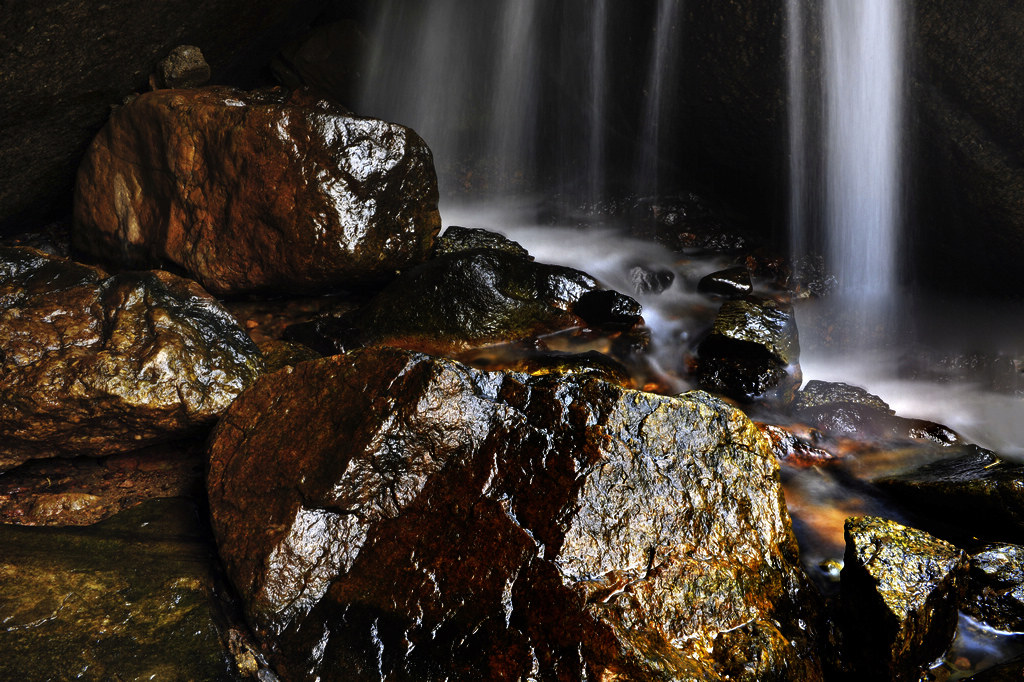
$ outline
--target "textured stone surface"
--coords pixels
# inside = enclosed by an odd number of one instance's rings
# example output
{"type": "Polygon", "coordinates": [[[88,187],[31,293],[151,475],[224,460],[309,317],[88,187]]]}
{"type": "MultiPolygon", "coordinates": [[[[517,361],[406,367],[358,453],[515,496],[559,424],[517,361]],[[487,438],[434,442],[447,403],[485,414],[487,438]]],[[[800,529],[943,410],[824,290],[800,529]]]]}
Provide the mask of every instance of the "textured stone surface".
{"type": "Polygon", "coordinates": [[[225,682],[239,679],[221,641],[211,553],[195,507],[182,501],[165,500],[137,507],[99,525],[84,529],[46,529],[0,526],[0,581],[5,586],[0,597],[0,677],[6,680],[207,680],[225,682]]]}
{"type": "Polygon", "coordinates": [[[712,294],[729,298],[739,298],[751,293],[753,289],[750,274],[746,267],[740,266],[708,274],[698,282],[698,292],[712,294]]]}
{"type": "Polygon", "coordinates": [[[133,449],[187,435],[210,425],[261,371],[264,363],[258,349],[231,316],[195,283],[160,271],[128,273],[107,277],[101,270],[53,257],[28,248],[0,248],[0,395],[0,470],[31,458],[81,454],[98,455],[133,449]]]}
{"type": "Polygon", "coordinates": [[[190,0],[171,0],[141,4],[132,0],[111,0],[100,3],[83,3],[78,0],[7,0],[0,15],[0,42],[3,46],[0,71],[0,169],[0,232],[19,231],[35,221],[70,211],[75,172],[88,145],[108,117],[112,105],[120,104],[127,95],[147,89],[147,79],[157,62],[177,45],[189,44],[201,47],[217,82],[255,76],[280,44],[314,15],[321,3],[315,0],[214,0],[198,5],[190,0]]]}
{"type": "Polygon", "coordinates": [[[1002,544],[987,546],[971,554],[968,587],[968,596],[963,606],[965,613],[995,629],[1007,632],[1024,632],[1024,546],[1019,545],[1002,544]]]}
{"type": "Polygon", "coordinates": [[[513,241],[498,233],[479,228],[468,228],[456,226],[449,226],[435,242],[434,251],[434,256],[440,256],[479,249],[500,250],[518,256],[533,260],[526,249],[517,242],[513,241]]]}
{"type": "Polygon", "coordinates": [[[698,380],[702,388],[740,400],[751,400],[772,391],[787,391],[799,386],[799,367],[791,375],[787,367],[796,365],[799,357],[799,340],[792,306],[769,299],[749,297],[741,300],[730,300],[723,303],[708,334],[700,344],[698,351],[699,357],[698,380]]]}
{"type": "MultiPolygon", "coordinates": [[[[290,338],[303,342],[326,354],[371,344],[386,345],[443,355],[483,346],[519,341],[584,325],[576,305],[587,293],[602,292],[593,277],[572,268],[539,263],[513,252],[499,249],[474,249],[437,257],[404,272],[359,310],[339,317],[326,315],[290,331],[290,338]]],[[[595,300],[585,314],[599,322],[610,319],[620,324],[624,316],[612,314],[620,308],[632,306],[634,324],[638,318],[639,303],[617,292],[606,292],[614,295],[606,300],[595,300]]]]}
{"type": "Polygon", "coordinates": [[[954,546],[918,530],[879,517],[860,517],[847,520],[845,528],[847,547],[841,578],[842,628],[845,660],[862,679],[917,680],[919,670],[944,652],[952,640],[957,624],[957,610],[966,582],[967,556],[954,546]]]}
{"type": "Polygon", "coordinates": [[[117,110],[93,143],[79,170],[75,206],[75,245],[101,258],[132,267],[171,263],[186,270],[212,292],[220,294],[256,291],[300,293],[330,290],[357,281],[385,279],[425,258],[440,227],[432,154],[417,134],[399,125],[349,115],[344,108],[305,93],[271,89],[247,92],[219,86],[192,90],[162,90],[145,94],[117,110]]]}
{"type": "Polygon", "coordinates": [[[593,378],[480,372],[455,362],[383,348],[325,358],[265,377],[235,403],[211,438],[208,482],[215,533],[229,576],[245,600],[250,621],[278,669],[288,680],[409,680],[548,679],[691,680],[820,680],[805,604],[796,551],[779,485],[777,465],[749,419],[702,392],[671,398],[625,390],[593,378]]]}

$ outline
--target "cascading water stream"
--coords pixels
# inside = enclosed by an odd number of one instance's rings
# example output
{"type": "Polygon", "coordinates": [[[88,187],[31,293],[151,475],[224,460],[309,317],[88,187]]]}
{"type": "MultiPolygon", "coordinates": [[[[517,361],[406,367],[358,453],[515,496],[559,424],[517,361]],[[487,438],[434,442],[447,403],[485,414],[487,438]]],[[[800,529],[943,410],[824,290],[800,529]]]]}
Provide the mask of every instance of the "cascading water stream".
{"type": "Polygon", "coordinates": [[[825,0],[823,16],[825,120],[825,188],[826,234],[829,263],[838,276],[842,304],[853,316],[854,324],[866,333],[886,322],[898,283],[897,262],[900,228],[903,70],[902,23],[899,4],[890,0],[825,0]]]}

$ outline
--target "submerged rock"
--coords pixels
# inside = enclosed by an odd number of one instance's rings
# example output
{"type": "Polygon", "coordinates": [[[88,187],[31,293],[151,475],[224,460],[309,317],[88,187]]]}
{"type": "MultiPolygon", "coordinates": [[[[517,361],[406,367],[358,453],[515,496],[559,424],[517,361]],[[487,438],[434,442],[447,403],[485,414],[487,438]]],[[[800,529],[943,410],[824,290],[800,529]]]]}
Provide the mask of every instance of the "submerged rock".
{"type": "Polygon", "coordinates": [[[0,525],[0,581],[5,586],[0,601],[0,678],[7,680],[140,680],[145,679],[233,681],[243,679],[234,672],[216,623],[220,617],[207,535],[199,528],[197,510],[184,501],[164,500],[132,509],[100,524],[84,529],[40,529],[0,525]]]}
{"type": "Polygon", "coordinates": [[[654,269],[639,265],[631,268],[628,276],[636,294],[658,294],[663,292],[671,286],[675,279],[675,273],[667,269],[654,269]]]}
{"type": "Polygon", "coordinates": [[[599,290],[596,281],[584,272],[566,267],[538,263],[505,250],[477,249],[436,257],[403,273],[358,311],[338,317],[327,315],[290,329],[289,337],[328,355],[363,345],[387,345],[442,355],[493,344],[530,339],[549,333],[582,326],[592,320],[597,327],[602,322],[619,329],[629,317],[634,324],[639,318],[639,304],[621,294],[599,290]],[[582,311],[576,310],[586,295],[596,293],[613,295],[589,300],[582,311]],[[631,319],[623,309],[634,312],[631,319]]]}
{"type": "Polygon", "coordinates": [[[1019,545],[1002,544],[987,546],[971,555],[967,598],[962,608],[968,615],[994,629],[1006,632],[1024,632],[1024,546],[1019,545]]]}
{"type": "Polygon", "coordinates": [[[969,444],[956,456],[926,464],[911,471],[879,479],[875,483],[901,502],[914,508],[933,523],[944,526],[943,531],[989,542],[1017,542],[1024,534],[1024,466],[1004,460],[990,451],[969,444]]]}
{"type": "Polygon", "coordinates": [[[719,295],[728,298],[740,298],[753,292],[750,274],[746,267],[740,266],[712,273],[702,278],[698,284],[698,292],[702,293],[719,295]]]}
{"type": "Polygon", "coordinates": [[[258,291],[299,293],[331,290],[352,282],[385,279],[426,257],[440,228],[436,182],[430,150],[414,131],[396,124],[352,116],[344,108],[306,93],[271,89],[246,92],[224,87],[211,87],[194,90],[160,90],[142,95],[116,111],[92,144],[79,170],[75,207],[75,246],[101,258],[132,267],[151,267],[170,262],[184,269],[211,291],[218,294],[258,291]]]}
{"type": "Polygon", "coordinates": [[[380,348],[309,362],[264,378],[234,404],[210,439],[209,491],[215,534],[230,577],[246,603],[249,621],[281,674],[289,680],[434,680],[523,679],[716,680],[819,680],[820,672],[804,606],[803,580],[773,457],[746,416],[702,392],[672,398],[625,390],[591,377],[479,372],[456,362],[380,348]]]}
{"type": "Polygon", "coordinates": [[[773,390],[783,392],[795,389],[800,382],[798,367],[792,374],[789,368],[796,365],[799,355],[799,340],[792,308],[786,304],[767,299],[749,297],[745,299],[725,301],[721,307],[709,334],[701,343],[698,350],[699,357],[698,380],[702,388],[743,401],[749,401],[773,390]]]}
{"type": "Polygon", "coordinates": [[[921,669],[942,654],[953,639],[958,619],[958,605],[964,591],[967,563],[965,554],[954,546],[918,530],[879,517],[861,517],[847,520],[845,530],[847,546],[841,580],[842,629],[844,658],[862,680],[918,680],[921,669]]]}
{"type": "Polygon", "coordinates": [[[160,271],[127,273],[109,277],[99,269],[46,255],[30,248],[0,248],[0,395],[0,471],[32,458],[66,455],[99,455],[129,450],[187,435],[210,425],[263,369],[263,359],[257,347],[224,309],[195,283],[160,271]]]}

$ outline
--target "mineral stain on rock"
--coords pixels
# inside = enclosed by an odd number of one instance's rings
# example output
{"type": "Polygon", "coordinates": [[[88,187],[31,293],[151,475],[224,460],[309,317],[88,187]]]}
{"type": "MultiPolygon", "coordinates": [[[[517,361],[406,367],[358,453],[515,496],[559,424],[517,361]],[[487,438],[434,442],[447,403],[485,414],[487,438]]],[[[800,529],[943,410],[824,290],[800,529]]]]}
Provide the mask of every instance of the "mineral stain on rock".
{"type": "Polygon", "coordinates": [[[628,390],[585,375],[531,376],[509,372],[482,372],[452,361],[392,349],[368,349],[305,363],[264,377],[234,403],[210,439],[208,484],[214,532],[230,578],[246,603],[247,617],[277,671],[287,680],[464,680],[495,679],[742,680],[820,680],[803,578],[780,487],[777,464],[754,425],[740,412],[701,392],[671,398],[628,390]]]}

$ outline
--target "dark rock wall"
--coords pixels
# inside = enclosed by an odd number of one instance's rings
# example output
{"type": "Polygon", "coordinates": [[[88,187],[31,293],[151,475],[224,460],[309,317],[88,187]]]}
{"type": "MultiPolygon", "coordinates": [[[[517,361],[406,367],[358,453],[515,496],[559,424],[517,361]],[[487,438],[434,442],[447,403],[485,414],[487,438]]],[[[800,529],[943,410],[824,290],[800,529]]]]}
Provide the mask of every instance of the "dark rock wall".
{"type": "Polygon", "coordinates": [[[293,29],[309,19],[324,5],[323,0],[215,0],[199,3],[183,0],[162,0],[156,3],[115,0],[99,3],[76,0],[3,0],[0,4],[0,144],[0,232],[14,232],[26,225],[70,210],[74,175],[83,152],[114,106],[131,93],[148,89],[148,76],[159,60],[180,43],[199,46],[211,66],[214,80],[254,78],[293,29]]]}

